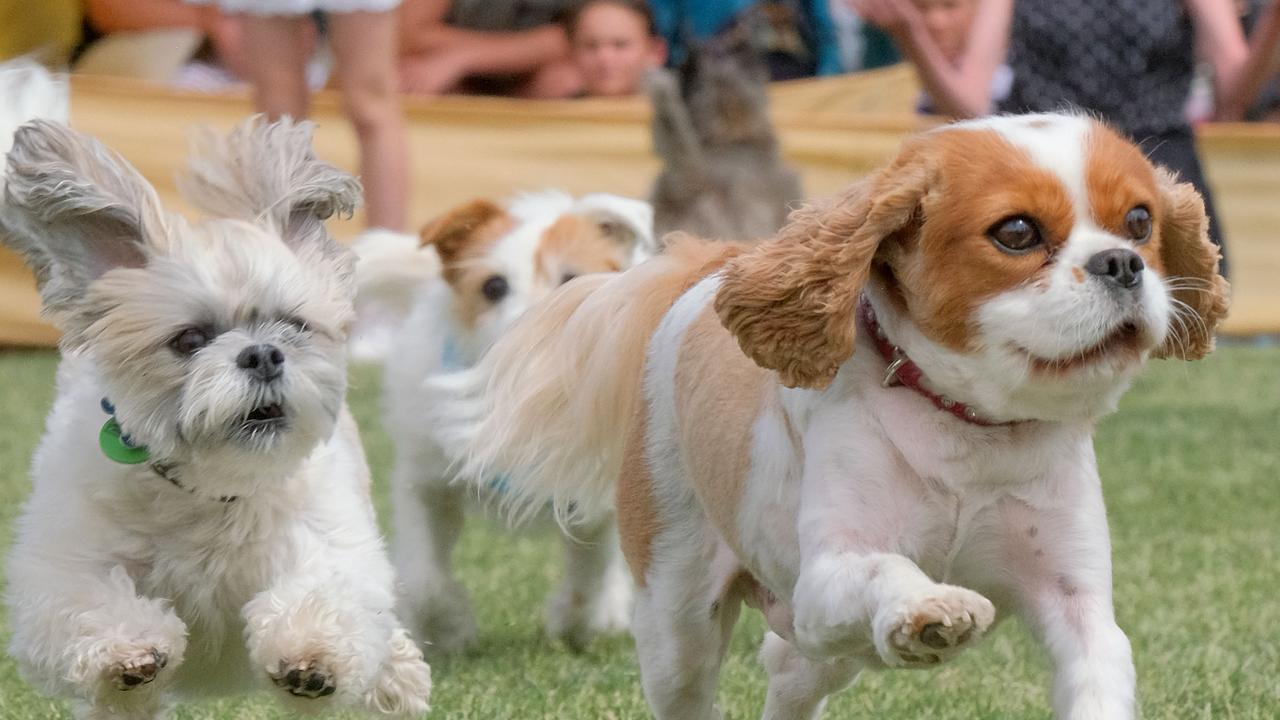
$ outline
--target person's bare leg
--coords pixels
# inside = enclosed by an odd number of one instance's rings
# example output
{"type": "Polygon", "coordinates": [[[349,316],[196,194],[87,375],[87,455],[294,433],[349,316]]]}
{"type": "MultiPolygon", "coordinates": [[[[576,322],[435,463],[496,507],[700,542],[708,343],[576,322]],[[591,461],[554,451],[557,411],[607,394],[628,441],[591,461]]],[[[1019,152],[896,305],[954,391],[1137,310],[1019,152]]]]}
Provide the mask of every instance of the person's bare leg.
{"type": "Polygon", "coordinates": [[[305,74],[309,45],[305,28],[312,20],[306,16],[260,16],[247,13],[244,17],[243,54],[253,88],[254,107],[274,121],[286,115],[299,119],[307,117],[309,94],[305,74]]]}
{"type": "Polygon", "coordinates": [[[378,13],[357,12],[330,15],[331,45],[335,55],[337,77],[343,94],[345,110],[355,129],[361,149],[360,172],[365,191],[367,225],[403,232],[406,223],[409,174],[407,134],[397,89],[399,82],[396,60],[395,16],[392,12],[378,13]]]}

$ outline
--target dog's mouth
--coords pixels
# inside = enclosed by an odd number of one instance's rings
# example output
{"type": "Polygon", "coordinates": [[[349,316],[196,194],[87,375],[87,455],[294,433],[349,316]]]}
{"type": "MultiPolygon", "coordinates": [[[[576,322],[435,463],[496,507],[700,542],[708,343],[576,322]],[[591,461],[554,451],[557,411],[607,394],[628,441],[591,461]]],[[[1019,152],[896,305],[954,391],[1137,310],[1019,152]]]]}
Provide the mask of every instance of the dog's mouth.
{"type": "Polygon", "coordinates": [[[1044,374],[1065,374],[1096,365],[1104,361],[1123,362],[1138,361],[1141,357],[1141,352],[1152,344],[1149,334],[1143,326],[1133,321],[1127,321],[1117,326],[1115,330],[1094,345],[1064,356],[1049,358],[1037,355],[1023,348],[1019,348],[1030,360],[1034,371],[1044,374]]]}
{"type": "Polygon", "coordinates": [[[243,417],[238,425],[240,430],[251,435],[283,429],[287,423],[287,417],[284,407],[279,403],[270,403],[253,409],[243,417]]]}

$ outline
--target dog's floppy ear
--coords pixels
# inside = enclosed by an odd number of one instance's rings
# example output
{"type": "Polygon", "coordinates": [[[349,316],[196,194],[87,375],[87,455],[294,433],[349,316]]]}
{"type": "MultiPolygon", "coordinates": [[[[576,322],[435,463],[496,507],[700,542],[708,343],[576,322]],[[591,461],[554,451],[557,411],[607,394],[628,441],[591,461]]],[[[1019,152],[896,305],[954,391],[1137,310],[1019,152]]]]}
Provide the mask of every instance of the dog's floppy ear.
{"type": "Polygon", "coordinates": [[[1165,271],[1165,276],[1175,302],[1174,317],[1169,337],[1154,353],[1155,357],[1191,360],[1200,359],[1213,350],[1215,328],[1227,314],[1229,306],[1229,284],[1218,272],[1220,252],[1208,237],[1208,222],[1202,198],[1191,184],[1178,182],[1176,176],[1167,169],[1158,168],[1157,173],[1163,204],[1160,227],[1160,255],[1165,271]]]}
{"type": "Polygon", "coordinates": [[[917,154],[910,154],[876,174],[857,183],[835,198],[794,211],[776,237],[731,260],[724,268],[715,306],[723,325],[735,335],[742,350],[760,366],[777,371],[782,384],[789,387],[824,388],[833,380],[841,364],[853,354],[858,299],[870,273],[872,261],[883,241],[912,222],[933,176],[932,166],[917,154]]]}
{"type": "Polygon", "coordinates": [[[456,260],[471,238],[473,232],[495,219],[505,217],[507,213],[503,208],[487,199],[474,199],[452,209],[442,216],[424,225],[419,234],[422,246],[430,245],[434,247],[444,263],[449,264],[456,260]]]}
{"type": "Polygon", "coordinates": [[[597,193],[584,196],[575,203],[574,212],[596,223],[604,235],[632,252],[633,260],[637,262],[656,254],[658,250],[653,233],[653,209],[650,203],[606,193],[597,193]]]}
{"type": "Polygon", "coordinates": [[[1,238],[14,247],[34,270],[46,310],[56,315],[73,308],[91,282],[113,268],[145,266],[149,250],[167,236],[167,219],[151,186],[126,161],[97,141],[57,122],[38,120],[17,129],[8,158],[1,238]]]}
{"type": "Polygon", "coordinates": [[[295,250],[306,247],[316,248],[327,254],[340,248],[323,227],[323,222],[335,214],[349,217],[360,202],[361,186],[353,176],[316,157],[311,144],[314,125],[309,122],[295,122],[287,118],[267,123],[262,116],[255,116],[241,123],[224,137],[206,128],[194,138],[187,170],[178,180],[178,188],[184,197],[207,215],[255,222],[277,234],[295,250]]]}

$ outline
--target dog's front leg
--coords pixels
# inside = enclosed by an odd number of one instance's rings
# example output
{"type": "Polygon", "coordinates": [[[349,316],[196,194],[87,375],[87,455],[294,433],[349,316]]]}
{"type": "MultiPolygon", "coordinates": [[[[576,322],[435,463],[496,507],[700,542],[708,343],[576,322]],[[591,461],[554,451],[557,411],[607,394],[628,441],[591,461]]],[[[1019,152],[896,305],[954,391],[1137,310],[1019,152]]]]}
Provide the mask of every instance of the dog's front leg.
{"type": "Polygon", "coordinates": [[[978,640],[994,620],[994,607],[989,600],[971,589],[935,582],[901,551],[913,544],[912,527],[923,504],[915,494],[920,486],[901,481],[902,471],[870,453],[854,459],[845,442],[827,443],[820,441],[807,443],[811,451],[805,465],[798,516],[798,532],[801,565],[793,595],[795,640],[801,651],[814,658],[856,655],[879,659],[890,667],[920,667],[946,661],[978,640]]]}
{"type": "Polygon", "coordinates": [[[281,698],[309,710],[318,705],[356,706],[396,715],[419,715],[426,710],[431,685],[430,672],[418,647],[398,624],[392,610],[393,600],[386,563],[370,558],[367,576],[331,568],[310,567],[308,572],[286,576],[253,598],[243,609],[250,660],[282,691],[281,698]]]}
{"type": "Polygon", "coordinates": [[[162,717],[166,703],[164,693],[186,649],[186,626],[165,601],[144,597],[138,593],[133,580],[123,567],[116,566],[103,575],[58,571],[49,557],[19,553],[11,563],[9,581],[10,624],[13,634],[10,650],[27,678],[54,693],[64,693],[76,698],[77,717],[146,719],[162,717]]]}
{"type": "Polygon", "coordinates": [[[1024,615],[1049,652],[1055,665],[1054,705],[1057,716],[1063,720],[1132,720],[1135,716],[1135,674],[1129,641],[1115,620],[1112,602],[1110,543],[1101,493],[1095,477],[1084,498],[1071,503],[1073,507],[1038,510],[1023,501],[1007,501],[1002,508],[1008,566],[1014,570],[1016,581],[1014,591],[1024,615]]]}

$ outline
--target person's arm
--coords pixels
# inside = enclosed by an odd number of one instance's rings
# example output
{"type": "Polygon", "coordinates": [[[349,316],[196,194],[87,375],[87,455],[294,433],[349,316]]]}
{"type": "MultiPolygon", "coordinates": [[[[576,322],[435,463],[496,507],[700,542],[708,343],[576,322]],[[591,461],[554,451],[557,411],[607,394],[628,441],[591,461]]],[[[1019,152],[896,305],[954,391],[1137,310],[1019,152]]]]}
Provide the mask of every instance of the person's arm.
{"type": "Polygon", "coordinates": [[[848,0],[863,20],[879,26],[890,35],[903,53],[914,65],[922,83],[937,109],[944,114],[959,118],[980,116],[991,112],[991,85],[996,70],[1004,61],[1012,18],[1013,0],[980,0],[960,63],[954,65],[948,61],[929,33],[920,14],[909,0],[848,0]]]}
{"type": "Polygon", "coordinates": [[[1268,80],[1280,72],[1280,2],[1272,2],[1265,9],[1255,25],[1248,44],[1248,54],[1241,69],[1233,91],[1221,97],[1217,103],[1216,120],[1242,121],[1246,113],[1256,100],[1268,80]]]}
{"type": "Polygon", "coordinates": [[[1249,54],[1242,27],[1232,0],[1184,0],[1194,24],[1198,51],[1212,66],[1214,74],[1214,92],[1217,108],[1240,106],[1240,91],[1244,77],[1245,64],[1249,54]]]}
{"type": "Polygon", "coordinates": [[[522,31],[502,32],[475,31],[449,26],[445,21],[452,0],[410,0],[401,6],[399,19],[401,28],[401,53],[407,55],[425,55],[446,54],[462,76],[477,74],[521,74],[534,71],[567,55],[568,41],[564,29],[558,24],[548,24],[522,31]]]}
{"type": "Polygon", "coordinates": [[[512,32],[480,32],[444,26],[429,29],[419,35],[420,54],[447,53],[459,58],[463,75],[504,74],[516,75],[535,71],[547,64],[565,58],[570,50],[565,30],[558,24],[546,24],[522,31],[512,32]]]}

